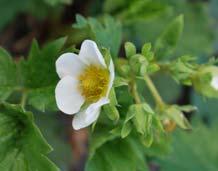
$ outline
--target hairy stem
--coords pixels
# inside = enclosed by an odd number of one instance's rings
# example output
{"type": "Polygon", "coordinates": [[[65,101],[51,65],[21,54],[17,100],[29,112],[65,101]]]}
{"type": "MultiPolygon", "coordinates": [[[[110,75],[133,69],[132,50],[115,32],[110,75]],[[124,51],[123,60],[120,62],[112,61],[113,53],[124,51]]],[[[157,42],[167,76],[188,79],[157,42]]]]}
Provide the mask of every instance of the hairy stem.
{"type": "Polygon", "coordinates": [[[138,95],[137,85],[135,81],[133,81],[131,87],[131,91],[133,96],[136,103],[139,104],[141,103],[141,100],[139,94],[138,95]]]}
{"type": "Polygon", "coordinates": [[[24,91],[22,94],[21,101],[20,103],[22,108],[25,109],[26,102],[27,98],[27,92],[24,91]]]}
{"type": "Polygon", "coordinates": [[[149,89],[150,90],[153,97],[155,101],[157,106],[161,107],[165,104],[164,103],[161,97],[152,81],[148,75],[146,75],[145,74],[144,79],[146,82],[149,89]]]}

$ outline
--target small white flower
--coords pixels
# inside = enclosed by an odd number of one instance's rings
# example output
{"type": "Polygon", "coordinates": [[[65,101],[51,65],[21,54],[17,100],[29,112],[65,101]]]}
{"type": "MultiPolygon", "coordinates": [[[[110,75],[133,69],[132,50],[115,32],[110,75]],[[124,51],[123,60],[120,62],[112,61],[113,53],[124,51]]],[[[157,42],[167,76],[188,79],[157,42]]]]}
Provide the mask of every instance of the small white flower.
{"type": "Polygon", "coordinates": [[[97,120],[100,113],[101,107],[109,102],[109,93],[113,83],[114,77],[114,66],[112,60],[110,63],[109,68],[107,68],[105,61],[95,42],[90,40],[86,40],[82,43],[80,51],[78,55],[73,53],[66,53],[62,55],[57,59],[56,64],[56,70],[58,74],[61,79],[58,83],[56,87],[55,92],[56,102],[59,109],[63,112],[67,114],[75,114],[72,124],[73,128],[77,130],[88,126],[97,120]],[[82,110],[81,107],[84,104],[88,104],[87,108],[82,110]]]}
{"type": "Polygon", "coordinates": [[[212,78],[211,85],[215,90],[218,90],[218,76],[213,76],[212,78]]]}

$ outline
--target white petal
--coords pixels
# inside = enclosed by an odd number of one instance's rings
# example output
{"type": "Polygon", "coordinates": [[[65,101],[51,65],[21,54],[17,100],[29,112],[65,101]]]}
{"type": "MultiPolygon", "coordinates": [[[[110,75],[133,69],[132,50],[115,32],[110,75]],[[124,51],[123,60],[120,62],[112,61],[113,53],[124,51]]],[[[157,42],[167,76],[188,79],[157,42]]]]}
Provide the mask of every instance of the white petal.
{"type": "Polygon", "coordinates": [[[83,96],[81,94],[78,89],[78,80],[75,79],[69,76],[66,76],[59,81],[56,87],[55,92],[56,102],[59,109],[63,112],[67,114],[72,114],[77,113],[80,109],[85,100],[83,96]]]}
{"type": "Polygon", "coordinates": [[[211,85],[215,90],[218,90],[218,76],[215,76],[212,78],[211,85]]]}
{"type": "Polygon", "coordinates": [[[101,106],[110,102],[109,101],[107,98],[103,98],[101,99],[95,103],[91,104],[86,110],[82,111],[75,115],[75,116],[72,123],[73,128],[76,130],[86,127],[90,125],[97,120],[98,117],[100,113],[101,106]]]}
{"type": "Polygon", "coordinates": [[[87,115],[88,115],[85,111],[81,112],[80,112],[74,116],[73,120],[72,125],[75,130],[78,130],[86,127],[90,125],[97,120],[98,117],[100,113],[100,109],[99,107],[97,111],[96,109],[96,111],[92,113],[92,116],[90,120],[88,121],[86,121],[87,115]]]}
{"type": "Polygon", "coordinates": [[[100,65],[104,67],[106,67],[106,64],[104,59],[95,42],[91,40],[86,40],[82,43],[80,51],[79,56],[85,63],[89,65],[89,64],[100,65]]]}
{"type": "Polygon", "coordinates": [[[113,61],[111,59],[110,63],[109,68],[110,75],[108,88],[107,92],[106,97],[108,97],[111,89],[113,85],[113,82],[115,77],[115,73],[113,61]]]}
{"type": "Polygon", "coordinates": [[[84,69],[85,65],[79,58],[79,56],[73,53],[64,53],[57,59],[56,64],[56,71],[58,74],[60,78],[62,78],[66,76],[71,76],[76,78],[82,71],[84,69]]]}

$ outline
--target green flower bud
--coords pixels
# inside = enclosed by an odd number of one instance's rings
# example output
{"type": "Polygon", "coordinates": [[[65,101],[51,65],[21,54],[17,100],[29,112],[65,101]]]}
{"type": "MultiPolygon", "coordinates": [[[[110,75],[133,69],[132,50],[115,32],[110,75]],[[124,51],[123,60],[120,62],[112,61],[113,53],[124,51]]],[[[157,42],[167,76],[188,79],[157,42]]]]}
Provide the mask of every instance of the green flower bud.
{"type": "Polygon", "coordinates": [[[116,67],[116,70],[120,76],[122,76],[126,78],[128,78],[130,73],[130,67],[127,60],[125,59],[120,58],[114,63],[119,67],[116,67]]]}
{"type": "Polygon", "coordinates": [[[207,97],[218,97],[218,67],[214,66],[206,66],[208,67],[203,67],[199,69],[199,70],[193,77],[192,82],[195,89],[197,91],[201,94],[207,97]]]}
{"type": "Polygon", "coordinates": [[[180,128],[185,129],[191,129],[191,126],[186,118],[183,113],[183,109],[176,105],[167,106],[169,105],[167,105],[163,111],[163,115],[161,116],[163,116],[162,121],[166,131],[169,131],[168,127],[170,123],[171,125],[170,124],[170,129],[171,131],[171,127],[173,131],[174,128],[176,126],[172,124],[174,124],[178,125],[180,128]]]}
{"type": "Polygon", "coordinates": [[[140,76],[144,76],[146,74],[147,70],[148,63],[146,58],[143,56],[139,54],[135,54],[137,55],[133,55],[130,59],[129,64],[130,62],[130,66],[132,70],[136,75],[140,76]]]}

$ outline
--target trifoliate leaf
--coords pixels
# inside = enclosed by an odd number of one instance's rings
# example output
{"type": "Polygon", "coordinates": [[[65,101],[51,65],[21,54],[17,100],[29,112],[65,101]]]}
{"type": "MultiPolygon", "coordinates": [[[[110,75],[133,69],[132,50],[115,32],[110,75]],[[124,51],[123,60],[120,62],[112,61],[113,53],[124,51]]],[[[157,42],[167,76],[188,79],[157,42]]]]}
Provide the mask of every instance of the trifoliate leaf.
{"type": "Polygon", "coordinates": [[[17,68],[10,55],[2,48],[0,48],[0,101],[2,101],[6,100],[9,96],[18,86],[18,77],[19,77],[17,72],[17,68]]]}
{"type": "Polygon", "coordinates": [[[106,143],[98,149],[93,157],[87,162],[85,170],[88,171],[118,171],[124,170],[127,171],[139,170],[140,171],[147,171],[148,169],[146,162],[144,158],[143,147],[133,138],[127,138],[125,139],[117,139],[106,143]]]}
{"type": "Polygon", "coordinates": [[[0,121],[1,125],[0,130],[0,170],[5,171],[13,170],[14,171],[22,170],[23,171],[33,171],[37,170],[44,171],[57,171],[59,170],[46,156],[52,149],[43,137],[36,125],[34,123],[33,116],[31,112],[25,112],[20,106],[14,105],[4,104],[0,104],[0,121]]]}
{"type": "Polygon", "coordinates": [[[37,109],[42,111],[47,110],[57,110],[56,106],[54,94],[54,90],[56,85],[58,81],[58,77],[55,68],[55,63],[61,52],[61,50],[66,40],[66,38],[61,38],[45,45],[41,50],[35,40],[32,44],[32,46],[27,60],[22,60],[20,63],[20,69],[23,77],[22,80],[23,81],[22,86],[27,92],[27,98],[28,102],[27,103],[33,106],[37,109]]]}
{"type": "Polygon", "coordinates": [[[170,58],[172,54],[173,53],[181,35],[182,34],[184,21],[183,20],[183,15],[180,15],[171,22],[166,28],[157,40],[155,45],[156,57],[160,59],[163,59],[170,58]]]}

